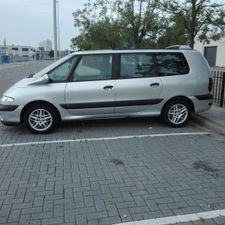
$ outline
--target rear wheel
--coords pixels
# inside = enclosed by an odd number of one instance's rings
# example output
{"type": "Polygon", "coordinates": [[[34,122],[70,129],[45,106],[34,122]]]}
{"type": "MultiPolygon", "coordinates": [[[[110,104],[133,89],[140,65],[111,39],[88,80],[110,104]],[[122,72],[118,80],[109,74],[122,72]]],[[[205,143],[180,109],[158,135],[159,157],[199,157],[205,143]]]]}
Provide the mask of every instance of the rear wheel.
{"type": "Polygon", "coordinates": [[[54,109],[48,105],[42,104],[39,104],[29,107],[24,116],[24,122],[26,126],[31,132],[39,134],[49,133],[55,127],[57,123],[57,115],[54,109]]]}
{"type": "Polygon", "coordinates": [[[181,127],[185,125],[188,121],[190,117],[191,111],[189,105],[184,101],[180,100],[176,100],[171,102],[170,102],[166,105],[164,109],[163,108],[162,116],[165,122],[169,125],[173,127],[181,127]]]}

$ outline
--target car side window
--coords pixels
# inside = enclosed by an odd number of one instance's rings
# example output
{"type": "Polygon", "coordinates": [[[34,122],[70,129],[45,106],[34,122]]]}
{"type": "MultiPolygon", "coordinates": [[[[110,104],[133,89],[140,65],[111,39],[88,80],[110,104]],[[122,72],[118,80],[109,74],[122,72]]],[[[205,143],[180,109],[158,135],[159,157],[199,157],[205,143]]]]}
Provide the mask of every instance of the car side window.
{"type": "Polygon", "coordinates": [[[157,53],[156,56],[156,60],[157,64],[158,72],[160,76],[168,76],[177,75],[188,74],[189,72],[189,67],[187,62],[183,54],[181,53],[157,53]]]}
{"type": "Polygon", "coordinates": [[[156,71],[153,54],[138,53],[136,54],[121,54],[120,73],[120,78],[123,79],[130,78],[134,78],[151,77],[156,76],[156,71]]]}
{"type": "Polygon", "coordinates": [[[86,55],[82,56],[74,72],[73,77],[73,81],[87,81],[100,80],[104,80],[111,79],[112,73],[112,55],[108,54],[103,54],[105,55],[86,55]]]}
{"type": "Polygon", "coordinates": [[[70,59],[60,65],[48,73],[50,80],[54,82],[62,82],[67,80],[67,78],[71,71],[77,59],[77,57],[74,57],[70,59]]]}

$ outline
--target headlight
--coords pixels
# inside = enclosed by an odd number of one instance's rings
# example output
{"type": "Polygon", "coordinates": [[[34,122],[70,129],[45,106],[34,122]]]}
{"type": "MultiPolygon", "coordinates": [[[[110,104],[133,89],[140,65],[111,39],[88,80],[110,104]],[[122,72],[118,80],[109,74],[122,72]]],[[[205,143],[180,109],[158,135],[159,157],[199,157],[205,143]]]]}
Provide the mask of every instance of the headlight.
{"type": "Polygon", "coordinates": [[[0,103],[9,103],[14,101],[16,99],[6,96],[2,96],[0,99],[0,103]]]}

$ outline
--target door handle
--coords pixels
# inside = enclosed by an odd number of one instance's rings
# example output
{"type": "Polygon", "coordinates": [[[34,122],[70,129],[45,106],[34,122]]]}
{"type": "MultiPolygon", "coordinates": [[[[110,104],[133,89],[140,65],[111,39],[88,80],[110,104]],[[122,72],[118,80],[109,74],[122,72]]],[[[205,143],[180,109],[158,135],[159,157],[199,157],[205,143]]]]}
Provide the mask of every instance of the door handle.
{"type": "Polygon", "coordinates": [[[152,87],[159,86],[161,84],[157,83],[153,83],[149,85],[152,87]]]}
{"type": "Polygon", "coordinates": [[[109,90],[113,89],[113,86],[111,85],[107,85],[109,86],[104,86],[103,89],[105,90],[109,90]]]}

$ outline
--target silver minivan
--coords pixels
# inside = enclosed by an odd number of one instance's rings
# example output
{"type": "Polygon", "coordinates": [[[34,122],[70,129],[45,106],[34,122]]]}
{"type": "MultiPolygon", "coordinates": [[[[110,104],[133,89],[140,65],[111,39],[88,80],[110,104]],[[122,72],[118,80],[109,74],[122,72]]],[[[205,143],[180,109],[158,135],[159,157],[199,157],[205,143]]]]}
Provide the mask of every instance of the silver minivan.
{"type": "Polygon", "coordinates": [[[185,125],[193,112],[197,113],[208,109],[212,103],[212,97],[211,93],[212,85],[212,80],[209,67],[204,57],[197,51],[187,48],[178,46],[166,49],[101,50],[97,51],[81,51],[75,52],[57,61],[34,75],[28,76],[15,84],[4,93],[0,100],[0,118],[2,123],[6,125],[13,125],[23,123],[30,130],[35,133],[41,134],[50,132],[61,121],[100,118],[127,117],[138,117],[161,116],[168,125],[175,127],[180,127],[185,125]]]}

